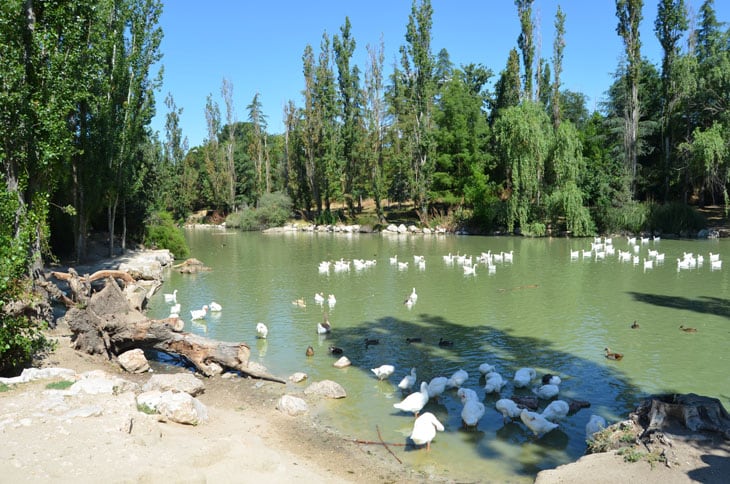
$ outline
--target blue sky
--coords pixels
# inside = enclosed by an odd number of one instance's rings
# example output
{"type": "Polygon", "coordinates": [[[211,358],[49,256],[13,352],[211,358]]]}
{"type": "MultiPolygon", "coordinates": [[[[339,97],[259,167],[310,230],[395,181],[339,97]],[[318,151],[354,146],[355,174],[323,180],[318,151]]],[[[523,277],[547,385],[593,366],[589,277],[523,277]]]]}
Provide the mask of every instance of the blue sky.
{"type": "MultiPolygon", "coordinates": [[[[405,30],[411,8],[411,0],[294,0],[290,1],[210,0],[166,0],[161,20],[164,36],[162,43],[164,74],[163,86],[157,94],[157,114],[151,127],[164,139],[165,97],[171,92],[178,107],[183,108],[181,127],[191,147],[201,144],[207,136],[204,109],[207,95],[211,94],[219,104],[225,119],[224,104],[220,94],[223,77],[232,83],[236,116],[239,121],[247,120],[246,107],[258,91],[271,133],[283,132],[283,107],[290,99],[301,107],[304,83],[301,58],[306,45],[311,44],[317,55],[323,32],[338,35],[347,15],[352,25],[352,34],[357,44],[353,59],[363,73],[366,67],[367,45],[377,45],[382,37],[385,48],[385,71],[388,76],[398,57],[398,48],[405,43],[405,30]]],[[[534,0],[533,19],[539,26],[540,56],[549,60],[552,56],[555,14],[559,4],[565,14],[565,45],[562,78],[564,88],[584,93],[588,98],[588,109],[594,109],[603,98],[623,53],[622,41],[616,33],[615,0],[534,0]]],[[[516,46],[520,28],[514,0],[433,0],[432,50],[435,55],[442,48],[447,49],[454,64],[481,63],[497,75],[505,66],[509,50],[516,46]]],[[[653,28],[658,0],[645,0],[641,33],[642,54],[658,66],[661,53],[653,28]]],[[[714,5],[719,21],[730,21],[730,2],[719,0],[714,5]]],[[[695,14],[702,0],[685,0],[695,14]]]]}

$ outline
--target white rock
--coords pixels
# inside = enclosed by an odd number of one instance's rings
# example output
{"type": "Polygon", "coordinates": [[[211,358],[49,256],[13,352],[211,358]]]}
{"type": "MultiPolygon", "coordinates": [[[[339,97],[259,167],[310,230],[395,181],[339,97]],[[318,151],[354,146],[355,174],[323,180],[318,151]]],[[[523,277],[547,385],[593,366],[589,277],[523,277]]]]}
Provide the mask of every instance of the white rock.
{"type": "Polygon", "coordinates": [[[134,349],[125,352],[119,355],[118,358],[120,365],[127,371],[131,373],[140,373],[147,372],[150,367],[142,349],[134,349]]]}
{"type": "Polygon", "coordinates": [[[290,395],[283,395],[279,400],[276,408],[283,413],[294,416],[308,412],[308,406],[306,402],[301,398],[290,395]]]}
{"type": "Polygon", "coordinates": [[[313,383],[304,390],[304,394],[312,394],[319,395],[334,399],[343,398],[347,396],[345,389],[339,384],[330,380],[325,380],[313,383]]]}
{"type": "Polygon", "coordinates": [[[351,365],[351,361],[345,356],[341,356],[333,365],[334,367],[339,368],[343,368],[347,367],[351,365]]]}
{"type": "Polygon", "coordinates": [[[162,417],[167,420],[182,424],[197,425],[205,422],[208,418],[207,408],[198,400],[187,393],[181,392],[166,391],[161,394],[160,401],[157,406],[157,410],[162,417]]]}
{"type": "Polygon", "coordinates": [[[288,377],[289,381],[293,382],[294,383],[298,383],[308,378],[308,374],[301,372],[297,372],[288,377]]]}
{"type": "Polygon", "coordinates": [[[169,390],[186,393],[192,396],[197,396],[205,391],[204,383],[191,373],[176,373],[174,374],[157,374],[152,376],[142,387],[142,391],[158,390],[163,392],[169,390]]]}

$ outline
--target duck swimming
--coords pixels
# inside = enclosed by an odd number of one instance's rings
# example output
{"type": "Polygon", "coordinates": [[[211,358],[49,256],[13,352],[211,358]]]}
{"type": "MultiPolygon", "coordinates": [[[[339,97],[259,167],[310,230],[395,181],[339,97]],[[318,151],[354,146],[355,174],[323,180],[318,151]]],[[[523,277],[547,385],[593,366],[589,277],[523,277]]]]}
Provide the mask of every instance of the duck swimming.
{"type": "Polygon", "coordinates": [[[681,330],[688,333],[696,333],[698,330],[696,328],[690,327],[686,327],[682,325],[680,325],[679,328],[681,330]]]}
{"type": "Polygon", "coordinates": [[[342,348],[334,346],[330,346],[329,349],[330,353],[336,355],[338,355],[343,354],[344,350],[342,348]]]}
{"type": "Polygon", "coordinates": [[[610,348],[606,347],[605,350],[605,356],[607,359],[614,360],[620,360],[622,359],[624,355],[622,353],[612,352],[611,353],[610,348]]]}
{"type": "Polygon", "coordinates": [[[444,338],[440,338],[439,343],[438,343],[440,347],[450,347],[454,345],[453,341],[442,339],[444,338]]]}
{"type": "Polygon", "coordinates": [[[635,319],[634,321],[630,327],[632,328],[630,329],[639,329],[640,327],[640,326],[635,319]]]}

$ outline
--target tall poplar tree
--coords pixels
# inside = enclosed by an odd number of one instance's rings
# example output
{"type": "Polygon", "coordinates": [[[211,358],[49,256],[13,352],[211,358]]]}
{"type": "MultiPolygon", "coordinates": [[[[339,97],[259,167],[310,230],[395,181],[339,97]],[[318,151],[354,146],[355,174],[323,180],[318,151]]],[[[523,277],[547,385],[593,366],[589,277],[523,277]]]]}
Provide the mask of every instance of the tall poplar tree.
{"type": "Polygon", "coordinates": [[[534,0],[514,0],[517,7],[521,28],[521,32],[518,38],[518,45],[522,53],[524,73],[524,98],[528,100],[533,100],[533,67],[535,54],[534,33],[534,28],[532,20],[532,4],[534,0]]]}
{"type": "Polygon", "coordinates": [[[356,40],[352,37],[350,19],[346,16],[344,25],[340,29],[341,34],[334,36],[333,43],[336,64],[338,69],[338,80],[340,104],[340,115],[342,120],[341,133],[342,142],[341,149],[344,168],[344,180],[343,193],[351,216],[355,216],[354,201],[354,191],[359,179],[360,169],[357,150],[360,142],[362,115],[362,104],[360,90],[359,71],[356,65],[351,67],[352,56],[356,46],[356,40]]]}
{"type": "Polygon", "coordinates": [[[687,12],[683,0],[660,0],[655,24],[655,32],[663,50],[661,78],[662,89],[661,104],[662,111],[660,120],[661,130],[661,151],[663,162],[663,171],[664,199],[668,199],[669,193],[671,172],[673,117],[681,94],[675,71],[675,66],[680,53],[678,44],[688,26],[687,12]]]}
{"type": "Polygon", "coordinates": [[[616,0],[616,15],[618,19],[617,32],[622,39],[625,47],[626,63],[625,87],[628,95],[625,106],[624,123],[624,159],[630,173],[631,193],[636,196],[636,186],[640,111],[639,96],[639,88],[641,68],[641,47],[639,26],[642,19],[643,0],[616,0]]]}
{"type": "Polygon", "coordinates": [[[434,74],[434,59],[431,50],[431,32],[433,11],[430,0],[423,0],[420,4],[414,0],[406,32],[406,45],[400,47],[401,61],[400,80],[406,102],[402,104],[402,109],[397,113],[399,125],[402,129],[407,140],[407,147],[410,164],[410,192],[420,219],[424,223],[428,221],[429,200],[428,195],[434,168],[433,111],[435,91],[434,74]]]}
{"type": "Polygon", "coordinates": [[[561,80],[565,43],[565,15],[560,6],[558,6],[555,18],[555,37],[553,45],[553,78],[551,106],[552,108],[552,119],[556,131],[559,126],[561,121],[561,103],[560,94],[561,80]]]}
{"type": "Polygon", "coordinates": [[[249,144],[249,156],[254,160],[256,176],[256,180],[254,187],[257,200],[261,197],[263,193],[271,193],[271,178],[270,167],[267,144],[267,135],[266,131],[267,127],[266,116],[263,112],[263,108],[257,92],[251,102],[247,107],[248,113],[248,119],[251,124],[252,132],[252,137],[249,144]]]}
{"type": "Polygon", "coordinates": [[[386,221],[382,205],[382,200],[385,196],[386,181],[385,177],[383,143],[384,145],[386,107],[384,101],[384,84],[383,79],[384,49],[382,37],[378,46],[367,46],[368,58],[367,67],[365,73],[365,97],[366,101],[365,114],[366,134],[367,138],[365,152],[366,164],[369,170],[370,191],[374,200],[376,213],[380,222],[386,221]]]}

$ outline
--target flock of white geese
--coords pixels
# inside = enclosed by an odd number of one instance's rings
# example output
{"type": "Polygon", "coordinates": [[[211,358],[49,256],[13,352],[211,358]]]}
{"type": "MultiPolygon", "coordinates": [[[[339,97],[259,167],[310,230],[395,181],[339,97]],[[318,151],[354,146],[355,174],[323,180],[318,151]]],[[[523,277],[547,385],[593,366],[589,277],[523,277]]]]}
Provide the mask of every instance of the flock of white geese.
{"type": "MultiPolygon", "coordinates": [[[[506,378],[490,363],[483,363],[478,369],[485,383],[482,389],[485,395],[494,393],[501,396],[505,387],[511,385],[513,389],[528,388],[535,398],[499,398],[494,405],[495,411],[501,414],[505,424],[512,421],[520,422],[538,438],[558,428],[561,422],[584,405],[559,399],[561,377],[548,373],[538,378],[536,369],[528,367],[519,368],[511,378],[506,378]],[[537,411],[542,405],[542,411],[537,411]]],[[[393,407],[403,412],[414,415],[415,419],[409,439],[417,446],[425,446],[429,451],[431,442],[436,436],[438,431],[446,431],[444,426],[432,412],[421,413],[431,399],[440,399],[446,392],[455,391],[462,405],[460,414],[462,423],[467,430],[476,428],[488,410],[476,390],[463,386],[470,376],[465,369],[459,369],[449,377],[437,376],[428,381],[422,381],[418,390],[409,394],[393,407]]],[[[595,433],[606,427],[606,420],[598,415],[592,415],[586,427],[586,439],[591,440],[595,433]]],[[[411,391],[418,381],[416,368],[411,368],[398,384],[398,388],[405,392],[411,391]]],[[[385,380],[395,373],[394,365],[383,365],[371,370],[379,380],[385,380]]]]}
{"type": "MultiPolygon", "coordinates": [[[[589,249],[570,250],[570,261],[587,260],[598,261],[613,257],[622,263],[630,263],[634,266],[641,266],[645,272],[665,264],[665,253],[653,248],[649,248],[649,244],[657,244],[661,239],[657,236],[650,237],[627,237],[627,250],[617,249],[613,243],[613,238],[607,237],[595,237],[589,249]],[[646,252],[642,255],[642,249],[647,246],[646,252]]],[[[702,268],[706,261],[704,255],[684,252],[682,256],[676,258],[676,271],[697,269],[702,268]]],[[[719,253],[710,252],[707,260],[711,271],[722,270],[722,264],[719,253]]]]}

